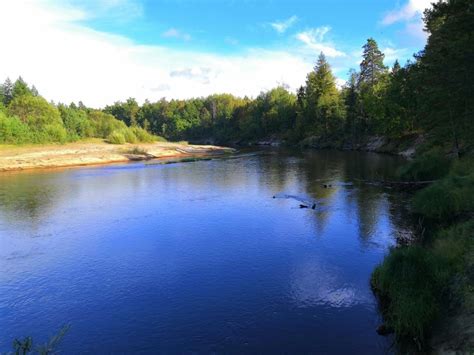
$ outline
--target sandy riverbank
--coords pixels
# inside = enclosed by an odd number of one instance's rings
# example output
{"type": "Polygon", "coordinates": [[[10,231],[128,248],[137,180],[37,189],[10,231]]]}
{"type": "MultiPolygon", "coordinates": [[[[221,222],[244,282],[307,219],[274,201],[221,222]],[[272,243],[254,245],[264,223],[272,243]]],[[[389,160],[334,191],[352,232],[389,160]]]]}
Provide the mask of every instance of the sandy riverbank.
{"type": "Polygon", "coordinates": [[[36,169],[106,164],[140,160],[179,157],[221,155],[235,151],[229,148],[207,145],[193,145],[163,142],[156,143],[134,144],[114,145],[99,141],[93,142],[79,142],[60,145],[0,146],[0,172],[36,169]]]}

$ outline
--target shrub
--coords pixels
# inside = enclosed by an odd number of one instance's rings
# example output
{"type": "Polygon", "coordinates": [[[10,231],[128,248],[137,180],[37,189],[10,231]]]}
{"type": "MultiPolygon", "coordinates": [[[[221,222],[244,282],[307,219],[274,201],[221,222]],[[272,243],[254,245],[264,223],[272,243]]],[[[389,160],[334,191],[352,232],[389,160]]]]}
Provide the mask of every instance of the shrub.
{"type": "Polygon", "coordinates": [[[148,152],[144,149],[140,147],[136,146],[126,150],[125,152],[126,154],[141,155],[147,156],[148,154],[148,152]]]}
{"type": "Polygon", "coordinates": [[[92,126],[94,129],[94,136],[103,138],[107,138],[114,132],[122,129],[126,129],[127,127],[124,122],[118,120],[113,116],[109,114],[105,113],[101,111],[91,111],[89,114],[89,119],[91,120],[92,126]]]}
{"type": "Polygon", "coordinates": [[[120,131],[124,137],[126,142],[128,143],[132,143],[133,144],[138,142],[138,140],[134,133],[133,133],[132,129],[128,128],[125,128],[120,131]]]}
{"type": "Polygon", "coordinates": [[[64,143],[68,141],[68,134],[66,130],[62,125],[58,124],[49,124],[51,125],[46,125],[43,130],[45,136],[45,140],[48,142],[53,142],[64,143]]]}
{"type": "Polygon", "coordinates": [[[156,137],[147,132],[145,129],[138,127],[133,127],[131,128],[130,128],[137,138],[139,142],[150,143],[154,142],[156,139],[156,137]]]}
{"type": "Polygon", "coordinates": [[[433,180],[441,178],[447,175],[450,168],[451,162],[439,149],[435,149],[423,154],[401,168],[398,173],[400,179],[410,181],[416,181],[433,180]]]}
{"type": "Polygon", "coordinates": [[[22,122],[16,117],[7,117],[6,114],[0,111],[0,143],[17,144],[28,143],[31,139],[30,130],[26,124],[22,122]]]}
{"type": "Polygon", "coordinates": [[[119,131],[114,131],[107,137],[107,141],[112,144],[125,144],[126,142],[126,140],[123,134],[119,131]]]}

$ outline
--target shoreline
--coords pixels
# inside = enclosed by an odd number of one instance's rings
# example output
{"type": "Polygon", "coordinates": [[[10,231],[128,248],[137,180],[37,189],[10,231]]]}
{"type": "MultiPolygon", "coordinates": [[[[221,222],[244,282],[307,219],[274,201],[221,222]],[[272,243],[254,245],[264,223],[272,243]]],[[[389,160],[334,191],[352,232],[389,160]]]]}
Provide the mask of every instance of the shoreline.
{"type": "Polygon", "coordinates": [[[123,163],[137,161],[154,160],[180,158],[219,156],[235,152],[235,149],[211,145],[191,145],[179,143],[163,142],[114,145],[100,141],[98,142],[78,142],[61,145],[0,146],[0,173],[9,172],[46,170],[50,169],[79,167],[84,166],[97,166],[123,163]]]}

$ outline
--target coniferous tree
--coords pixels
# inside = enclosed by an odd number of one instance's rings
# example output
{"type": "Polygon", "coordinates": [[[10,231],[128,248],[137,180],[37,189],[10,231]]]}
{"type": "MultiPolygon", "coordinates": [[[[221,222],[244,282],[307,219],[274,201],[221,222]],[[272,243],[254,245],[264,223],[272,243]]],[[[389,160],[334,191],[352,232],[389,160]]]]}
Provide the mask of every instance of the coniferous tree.
{"type": "Polygon", "coordinates": [[[336,121],[342,117],[343,113],[343,107],[339,93],[337,89],[335,78],[327,61],[325,56],[322,52],[318,58],[316,65],[313,71],[308,74],[306,85],[306,107],[307,115],[315,130],[318,134],[322,133],[326,134],[330,133],[331,128],[334,128],[336,121]]]}
{"type": "Polygon", "coordinates": [[[425,11],[425,20],[426,28],[430,35],[426,46],[419,59],[420,65],[421,93],[423,97],[423,122],[425,129],[435,132],[441,140],[451,139],[455,154],[459,154],[462,145],[472,144],[474,140],[472,133],[474,129],[474,47],[473,43],[474,35],[474,8],[472,0],[448,0],[434,4],[432,9],[425,11]],[[449,133],[450,138],[445,134],[449,133]]]}
{"type": "Polygon", "coordinates": [[[369,38],[366,43],[363,47],[363,59],[360,65],[360,73],[359,77],[360,83],[370,83],[371,86],[375,85],[380,76],[387,71],[387,67],[386,67],[383,62],[385,55],[379,50],[377,42],[373,38],[369,38]]]}
{"type": "Polygon", "coordinates": [[[21,76],[15,81],[13,85],[12,94],[13,98],[14,98],[25,95],[32,95],[32,92],[28,85],[23,79],[21,76]]]}
{"type": "Polygon", "coordinates": [[[12,100],[13,98],[13,84],[9,78],[7,78],[2,86],[2,90],[3,102],[6,107],[12,100]]]}

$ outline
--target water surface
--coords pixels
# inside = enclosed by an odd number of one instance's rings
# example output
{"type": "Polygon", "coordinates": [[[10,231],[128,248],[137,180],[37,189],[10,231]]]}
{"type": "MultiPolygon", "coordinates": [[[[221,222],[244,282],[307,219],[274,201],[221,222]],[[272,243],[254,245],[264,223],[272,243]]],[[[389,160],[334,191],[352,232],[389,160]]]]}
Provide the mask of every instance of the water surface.
{"type": "Polygon", "coordinates": [[[323,151],[299,153],[269,150],[235,159],[203,161],[165,165],[139,163],[100,167],[0,175],[0,352],[11,350],[11,341],[16,337],[30,335],[38,342],[44,342],[64,324],[72,325],[59,350],[65,353],[263,353],[349,353],[382,354],[391,352],[390,339],[379,337],[374,330],[381,320],[369,284],[370,273],[394,242],[397,233],[406,228],[400,206],[404,200],[395,192],[364,184],[359,180],[391,178],[400,163],[398,159],[376,154],[323,151]],[[299,209],[300,201],[317,202],[317,209],[299,209]]]}

